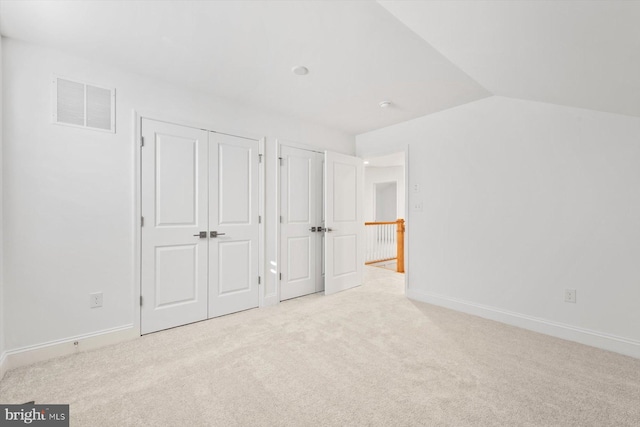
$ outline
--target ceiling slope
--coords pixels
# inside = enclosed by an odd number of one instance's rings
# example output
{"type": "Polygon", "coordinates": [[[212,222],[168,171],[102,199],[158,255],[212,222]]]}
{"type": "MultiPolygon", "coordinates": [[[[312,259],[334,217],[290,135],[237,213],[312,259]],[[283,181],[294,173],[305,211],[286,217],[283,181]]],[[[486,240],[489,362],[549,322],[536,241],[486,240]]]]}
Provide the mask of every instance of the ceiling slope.
{"type": "Polygon", "coordinates": [[[469,1],[462,1],[379,1],[381,5],[487,89],[496,95],[553,103],[640,117],[640,1],[469,1]]]}
{"type": "Polygon", "coordinates": [[[0,29],[5,36],[51,47],[101,63],[105,63],[245,105],[317,123],[352,134],[358,134],[486,97],[490,93],[375,2],[351,1],[104,1],[100,2],[88,1],[2,1],[0,17],[0,29]],[[307,76],[296,76],[290,70],[295,65],[305,65],[311,70],[307,76]],[[382,109],[377,104],[383,100],[392,100],[391,108],[382,109]]]}

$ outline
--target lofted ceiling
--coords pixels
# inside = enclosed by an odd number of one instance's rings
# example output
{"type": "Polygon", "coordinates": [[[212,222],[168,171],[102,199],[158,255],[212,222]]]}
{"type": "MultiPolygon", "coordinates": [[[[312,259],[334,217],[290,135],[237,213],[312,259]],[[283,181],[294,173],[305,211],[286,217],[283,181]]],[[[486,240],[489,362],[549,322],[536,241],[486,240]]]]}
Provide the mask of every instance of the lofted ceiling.
{"type": "Polygon", "coordinates": [[[492,94],[631,115],[640,116],[640,11],[640,1],[533,1],[273,1],[24,1],[0,0],[0,32],[3,36],[47,46],[96,62],[107,64],[244,105],[316,123],[356,135],[483,98],[492,94]],[[307,76],[297,76],[290,71],[297,64],[311,69],[307,76]],[[382,100],[393,101],[389,108],[378,107],[382,100]]]}
{"type": "Polygon", "coordinates": [[[444,1],[379,1],[381,5],[493,94],[636,116],[640,116],[640,0],[541,1],[476,1],[472,0],[444,1]]]}
{"type": "Polygon", "coordinates": [[[240,104],[314,122],[355,135],[489,96],[486,90],[375,2],[369,1],[31,1],[5,1],[0,2],[0,30],[3,36],[52,47],[72,54],[210,94],[240,104]],[[307,76],[293,75],[291,68],[302,64],[311,70],[307,76]],[[393,102],[389,108],[381,109],[378,104],[385,99],[393,102]]]}

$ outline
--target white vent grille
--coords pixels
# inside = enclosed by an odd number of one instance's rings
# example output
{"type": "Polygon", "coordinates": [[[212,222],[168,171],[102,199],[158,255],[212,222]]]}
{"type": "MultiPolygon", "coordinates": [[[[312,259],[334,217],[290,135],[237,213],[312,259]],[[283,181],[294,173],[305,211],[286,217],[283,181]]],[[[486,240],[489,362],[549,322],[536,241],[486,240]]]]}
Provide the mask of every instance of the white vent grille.
{"type": "Polygon", "coordinates": [[[54,107],[53,118],[54,123],[99,130],[111,132],[115,132],[115,90],[56,77],[53,80],[54,107]]]}

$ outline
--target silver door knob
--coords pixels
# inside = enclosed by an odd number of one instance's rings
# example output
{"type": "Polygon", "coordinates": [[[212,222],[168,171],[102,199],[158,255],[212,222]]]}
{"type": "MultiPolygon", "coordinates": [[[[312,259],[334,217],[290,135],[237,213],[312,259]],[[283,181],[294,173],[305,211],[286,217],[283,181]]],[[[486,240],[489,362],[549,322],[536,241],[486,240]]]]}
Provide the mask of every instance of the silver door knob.
{"type": "Polygon", "coordinates": [[[203,238],[207,238],[207,232],[205,231],[201,231],[197,234],[192,235],[195,237],[198,237],[202,239],[203,238]]]}
{"type": "Polygon", "coordinates": [[[211,231],[210,233],[210,237],[213,238],[215,238],[222,235],[224,235],[227,233],[220,233],[216,231],[211,231]]]}

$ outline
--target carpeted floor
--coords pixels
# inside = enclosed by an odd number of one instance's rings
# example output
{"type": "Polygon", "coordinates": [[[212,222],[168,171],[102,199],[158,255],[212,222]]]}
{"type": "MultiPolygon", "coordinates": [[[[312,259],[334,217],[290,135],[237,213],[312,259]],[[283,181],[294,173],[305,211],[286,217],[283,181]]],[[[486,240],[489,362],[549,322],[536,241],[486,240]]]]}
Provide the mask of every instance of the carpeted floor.
{"type": "Polygon", "coordinates": [[[640,360],[535,333],[423,303],[413,302],[403,296],[402,275],[370,266],[365,286],[330,296],[313,295],[288,301],[274,307],[253,310],[162,332],[106,348],[65,357],[8,372],[0,384],[0,403],[70,403],[71,426],[418,426],[640,426],[640,360]]]}

